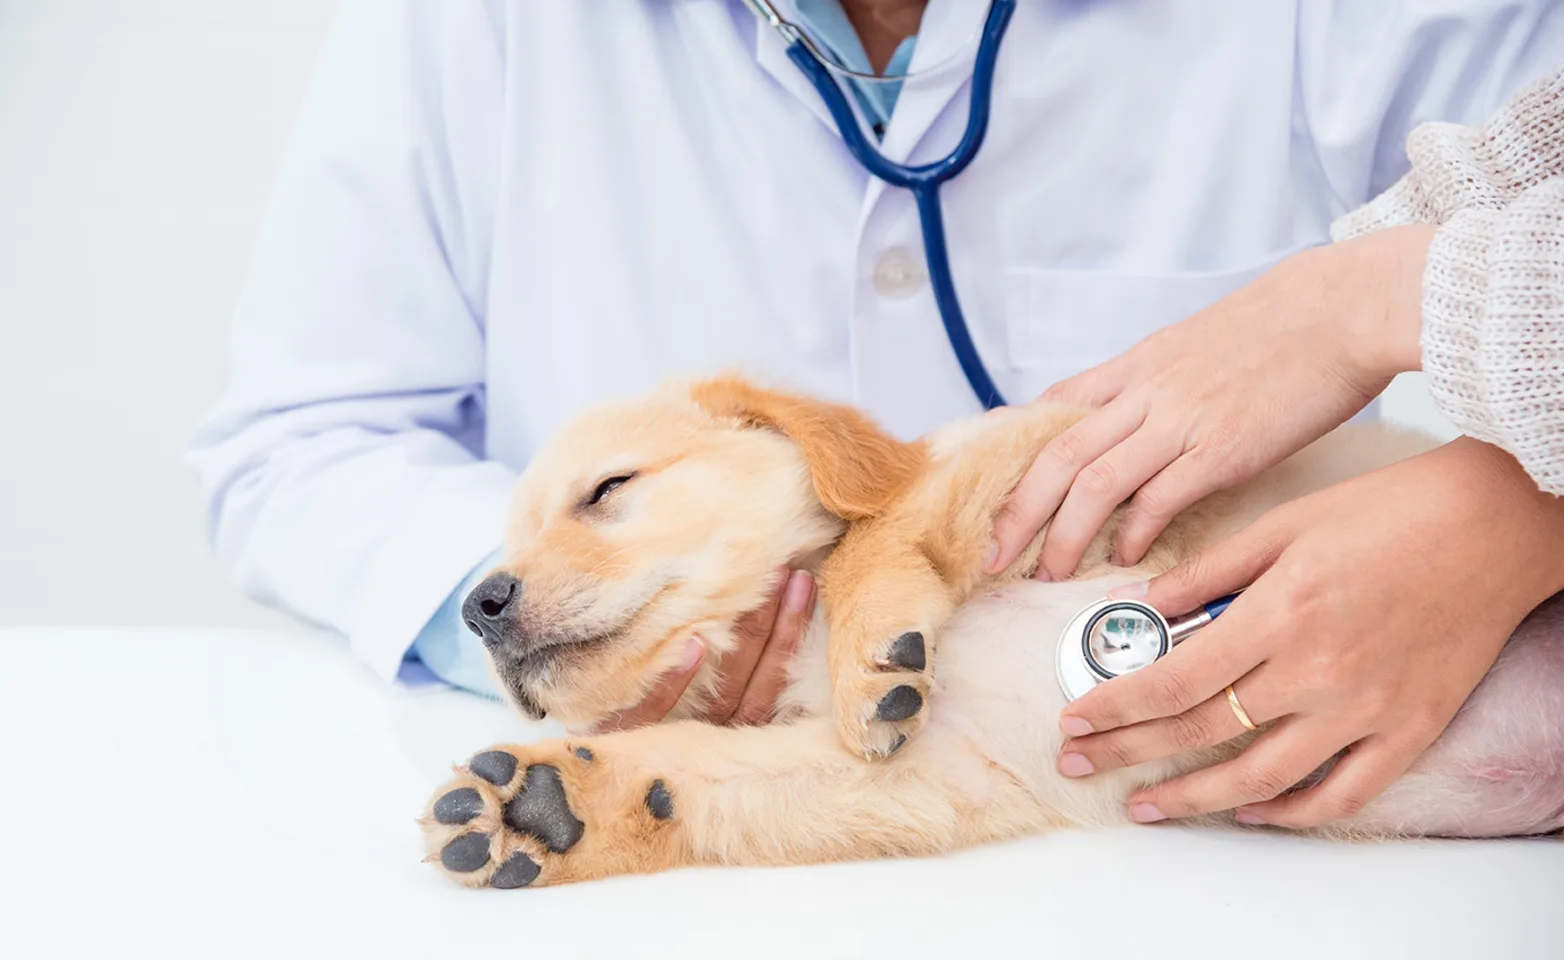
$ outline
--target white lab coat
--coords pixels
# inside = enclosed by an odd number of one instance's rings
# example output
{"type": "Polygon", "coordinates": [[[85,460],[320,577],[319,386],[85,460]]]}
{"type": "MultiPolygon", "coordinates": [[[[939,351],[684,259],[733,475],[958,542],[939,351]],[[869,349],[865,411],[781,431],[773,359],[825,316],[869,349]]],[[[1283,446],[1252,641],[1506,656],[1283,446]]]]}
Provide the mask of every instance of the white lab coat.
{"type": "MultiPolygon", "coordinates": [[[[668,375],[742,368],[761,379],[856,402],[904,437],[979,410],[947,343],[925,276],[912,198],[869,179],[845,151],[818,98],[738,0],[345,0],[286,158],[234,326],[232,387],[195,442],[218,552],[246,591],[343,631],[373,668],[389,677],[429,613],[498,541],[509,488],[538,445],[583,405],[646,390],[668,375]]],[[[1388,186],[1404,169],[1403,137],[1420,120],[1480,121],[1518,87],[1564,59],[1564,4],[1534,0],[1022,0],[1001,55],[990,132],[978,160],[943,192],[954,273],[978,349],[1002,391],[1019,402],[1222,296],[1295,250],[1326,241],[1329,221],[1388,186]]],[[[925,161],[947,152],[965,123],[971,46],[961,69],[905,85],[882,146],[893,159],[925,161]]],[[[941,60],[975,32],[988,6],[981,0],[930,0],[913,65],[941,60]]]]}

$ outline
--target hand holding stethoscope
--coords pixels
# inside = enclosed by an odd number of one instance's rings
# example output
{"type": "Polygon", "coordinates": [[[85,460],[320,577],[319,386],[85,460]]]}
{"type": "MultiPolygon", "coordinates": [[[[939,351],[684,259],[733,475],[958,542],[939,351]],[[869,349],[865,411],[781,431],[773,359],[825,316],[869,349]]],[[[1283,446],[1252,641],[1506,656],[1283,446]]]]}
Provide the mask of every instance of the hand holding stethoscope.
{"type": "MultiPolygon", "coordinates": [[[[1059,771],[1067,777],[1120,768],[1227,741],[1254,724],[1261,731],[1236,759],[1138,792],[1130,800],[1130,816],[1143,822],[1230,810],[1242,821],[1303,828],[1349,815],[1377,796],[1433,742],[1491,665],[1515,624],[1563,584],[1556,544],[1564,541],[1564,502],[1542,496],[1513,459],[1492,447],[1466,439],[1287,504],[1154,583],[1139,600],[1166,614],[1184,614],[1209,599],[1245,589],[1220,619],[1141,668],[1092,686],[1063,710],[1059,771]],[[1347,753],[1319,785],[1289,794],[1288,789],[1343,750],[1347,753]]],[[[1243,290],[1062,386],[1058,393],[1098,409],[1045,450],[1016,491],[996,533],[1000,566],[1052,515],[1042,554],[1041,578],[1067,576],[1114,506],[1129,501],[1114,549],[1117,562],[1135,563],[1169,518],[1205,493],[1246,480],[1352,416],[1398,370],[1418,365],[1422,253],[1432,229],[1403,227],[1295,257],[1243,290]]]]}
{"type": "Polygon", "coordinates": [[[1215,621],[1144,666],[1138,663],[1159,650],[1158,631],[1125,621],[1103,647],[1106,660],[1137,667],[1091,687],[1065,707],[1059,723],[1067,739],[1057,763],[1062,775],[1083,776],[1223,743],[1256,724],[1261,732],[1236,758],[1138,792],[1130,798],[1129,815],[1142,822],[1230,810],[1240,822],[1303,828],[1354,814],[1389,786],[1435,740],[1486,673],[1518,623],[1564,583],[1556,545],[1564,540],[1564,502],[1542,494],[1510,456],[1489,445],[1466,439],[1283,505],[1199,557],[1123,598],[1172,614],[1198,608],[1201,599],[1249,585],[1215,621]],[[1346,753],[1320,785],[1292,793],[1285,792],[1344,749],[1346,753]]]}

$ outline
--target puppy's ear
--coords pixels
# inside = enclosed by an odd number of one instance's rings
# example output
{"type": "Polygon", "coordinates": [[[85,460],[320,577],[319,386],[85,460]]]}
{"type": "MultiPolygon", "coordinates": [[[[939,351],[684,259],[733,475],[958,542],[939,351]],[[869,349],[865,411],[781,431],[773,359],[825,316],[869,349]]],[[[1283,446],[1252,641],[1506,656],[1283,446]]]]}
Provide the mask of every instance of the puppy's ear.
{"type": "Polygon", "coordinates": [[[852,407],[788,393],[759,388],[736,376],[696,382],[690,390],[695,401],[712,415],[782,432],[800,448],[810,472],[815,492],[826,509],[848,521],[864,519],[882,513],[919,473],[926,461],[923,445],[900,442],[877,426],[870,418],[852,407]]]}

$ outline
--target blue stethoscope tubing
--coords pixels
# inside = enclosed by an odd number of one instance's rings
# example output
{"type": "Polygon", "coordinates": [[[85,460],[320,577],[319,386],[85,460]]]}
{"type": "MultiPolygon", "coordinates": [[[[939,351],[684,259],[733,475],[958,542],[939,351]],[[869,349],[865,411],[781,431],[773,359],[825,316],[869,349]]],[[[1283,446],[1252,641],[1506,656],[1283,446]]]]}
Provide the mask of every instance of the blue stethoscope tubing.
{"type": "Polygon", "coordinates": [[[1209,617],[1213,620],[1225,612],[1232,603],[1240,594],[1238,593],[1233,593],[1217,599],[1202,605],[1202,608],[1209,617]]]}
{"type": "Polygon", "coordinates": [[[939,194],[940,186],[960,174],[975,157],[985,138],[991,111],[994,76],[1001,42],[1016,7],[1016,0],[993,0],[979,43],[972,80],[969,115],[965,133],[955,149],[943,159],[917,167],[891,162],[870,143],[839,84],[829,71],[799,39],[787,47],[787,55],[814,85],[832,116],[848,149],[870,174],[887,183],[910,191],[915,200],[920,220],[931,284],[945,331],[966,379],[985,409],[993,409],[1006,403],[979,356],[962,311],[952,275],[939,194]]]}

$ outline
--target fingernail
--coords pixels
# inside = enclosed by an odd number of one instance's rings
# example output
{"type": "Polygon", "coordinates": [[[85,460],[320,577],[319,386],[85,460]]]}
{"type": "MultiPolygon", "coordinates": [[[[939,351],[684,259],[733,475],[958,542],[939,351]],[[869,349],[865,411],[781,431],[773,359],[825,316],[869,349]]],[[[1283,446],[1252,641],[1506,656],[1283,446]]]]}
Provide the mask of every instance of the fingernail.
{"type": "Polygon", "coordinates": [[[1153,804],[1143,802],[1130,805],[1129,812],[1133,821],[1140,823],[1152,823],[1166,819],[1166,815],[1153,804]]]}
{"type": "Polygon", "coordinates": [[[995,572],[996,565],[998,560],[999,550],[999,546],[996,540],[991,539],[985,551],[983,561],[983,568],[989,572],[995,572]]]}
{"type": "Polygon", "coordinates": [[[690,637],[686,642],[681,659],[680,668],[685,671],[691,670],[697,666],[703,658],[705,651],[705,645],[699,637],[690,637]]]}
{"type": "Polygon", "coordinates": [[[1064,715],[1060,717],[1059,725],[1062,732],[1071,737],[1080,737],[1090,735],[1093,731],[1089,722],[1077,716],[1064,715]]]}
{"type": "Polygon", "coordinates": [[[1033,579],[1040,582],[1048,583],[1053,582],[1053,577],[1045,568],[1040,565],[1033,574],[1033,579]]]}
{"type": "Polygon", "coordinates": [[[1065,753],[1059,757],[1057,765],[1059,772],[1068,777],[1079,777],[1092,774],[1095,769],[1090,760],[1083,755],[1076,753],[1065,753]]]}
{"type": "Polygon", "coordinates": [[[1149,581],[1142,581],[1115,588],[1107,593],[1111,599],[1141,599],[1147,595],[1149,587],[1149,581]]]}
{"type": "Polygon", "coordinates": [[[1260,817],[1254,813],[1243,809],[1239,809],[1234,816],[1235,821],[1241,824],[1252,826],[1264,825],[1265,821],[1260,817]]]}
{"type": "Polygon", "coordinates": [[[786,588],[783,600],[784,608],[792,612],[803,612],[809,603],[810,597],[813,587],[813,578],[807,571],[797,570],[790,575],[786,588]]]}

